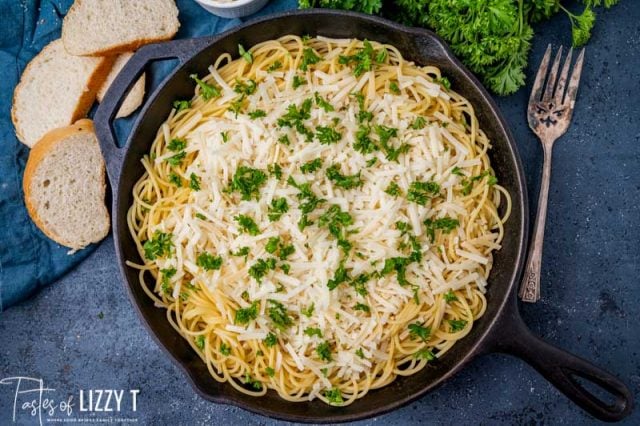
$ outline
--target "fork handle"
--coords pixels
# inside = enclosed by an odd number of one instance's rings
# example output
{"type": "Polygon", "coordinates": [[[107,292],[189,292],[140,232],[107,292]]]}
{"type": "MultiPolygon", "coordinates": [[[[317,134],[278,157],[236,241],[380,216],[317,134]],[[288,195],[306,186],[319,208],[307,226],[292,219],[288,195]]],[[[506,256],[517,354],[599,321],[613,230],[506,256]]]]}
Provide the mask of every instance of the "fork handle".
{"type": "Polygon", "coordinates": [[[540,278],[545,227],[547,211],[549,186],[551,173],[552,153],[552,143],[543,142],[543,147],[544,155],[542,179],[538,202],[538,206],[537,213],[534,225],[533,238],[530,244],[525,271],[520,287],[519,296],[524,302],[535,303],[540,299],[540,278]]]}

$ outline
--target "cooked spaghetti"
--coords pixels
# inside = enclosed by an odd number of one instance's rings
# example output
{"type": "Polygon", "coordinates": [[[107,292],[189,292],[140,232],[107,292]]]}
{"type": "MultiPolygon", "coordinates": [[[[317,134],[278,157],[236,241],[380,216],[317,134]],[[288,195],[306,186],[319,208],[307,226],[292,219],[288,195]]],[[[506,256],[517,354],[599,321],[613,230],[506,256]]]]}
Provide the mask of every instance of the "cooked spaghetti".
{"type": "Polygon", "coordinates": [[[444,355],[457,341],[467,335],[486,308],[485,290],[492,265],[492,251],[499,249],[510,208],[509,194],[496,182],[487,153],[491,143],[480,128],[472,105],[452,88],[436,66],[420,66],[405,60],[395,47],[367,41],[289,36],[241,50],[237,59],[226,53],[217,58],[206,75],[192,76],[197,88],[191,100],[177,100],[142,162],[145,172],[135,186],[127,223],[145,264],[127,264],[140,270],[140,282],[149,297],[166,310],[168,321],[191,345],[206,364],[212,377],[254,397],[273,389],[285,400],[304,401],[316,398],[333,405],[346,405],[401,376],[412,375],[444,355]]]}

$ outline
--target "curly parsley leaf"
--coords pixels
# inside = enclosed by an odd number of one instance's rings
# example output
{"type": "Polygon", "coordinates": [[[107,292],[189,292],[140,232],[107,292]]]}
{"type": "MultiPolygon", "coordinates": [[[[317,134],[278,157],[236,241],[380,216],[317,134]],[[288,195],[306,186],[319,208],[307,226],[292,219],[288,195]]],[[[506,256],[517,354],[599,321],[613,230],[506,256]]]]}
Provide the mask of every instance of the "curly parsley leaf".
{"type": "Polygon", "coordinates": [[[161,257],[164,257],[171,254],[174,246],[172,241],[173,233],[166,233],[156,230],[151,238],[144,243],[143,247],[145,254],[145,258],[148,260],[154,260],[161,257]]]}

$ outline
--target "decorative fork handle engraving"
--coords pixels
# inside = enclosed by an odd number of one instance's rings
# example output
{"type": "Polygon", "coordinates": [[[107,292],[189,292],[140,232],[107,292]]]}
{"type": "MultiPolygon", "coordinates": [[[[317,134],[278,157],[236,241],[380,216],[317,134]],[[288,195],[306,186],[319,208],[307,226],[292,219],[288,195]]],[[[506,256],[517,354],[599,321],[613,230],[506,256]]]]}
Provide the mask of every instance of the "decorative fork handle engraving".
{"type": "Polygon", "coordinates": [[[544,236],[544,231],[546,220],[549,187],[550,183],[552,151],[553,141],[551,143],[543,144],[544,150],[544,162],[541,186],[538,202],[538,209],[534,225],[533,238],[530,244],[525,272],[520,288],[519,297],[525,302],[536,303],[540,298],[540,277],[544,236]]]}
{"type": "Polygon", "coordinates": [[[539,300],[540,294],[540,282],[539,271],[536,270],[536,268],[526,269],[525,274],[520,291],[520,297],[523,301],[527,302],[534,303],[539,300]]]}

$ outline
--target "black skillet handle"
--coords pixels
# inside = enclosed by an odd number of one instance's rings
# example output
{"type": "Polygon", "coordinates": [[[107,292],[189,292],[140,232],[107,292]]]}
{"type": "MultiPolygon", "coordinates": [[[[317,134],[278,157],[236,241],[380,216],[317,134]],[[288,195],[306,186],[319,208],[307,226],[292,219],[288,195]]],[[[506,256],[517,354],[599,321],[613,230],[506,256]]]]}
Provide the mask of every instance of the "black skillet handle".
{"type": "Polygon", "coordinates": [[[98,138],[105,160],[109,177],[112,187],[117,187],[126,147],[120,148],[113,129],[113,124],[116,114],[128,93],[150,62],[168,59],[178,59],[181,65],[197,52],[210,44],[214,37],[202,37],[193,39],[177,40],[168,42],[146,45],[139,49],[126,64],[111,85],[96,112],[94,118],[94,124],[98,138]]]}
{"type": "Polygon", "coordinates": [[[496,327],[498,331],[488,344],[486,348],[488,352],[500,352],[512,355],[522,359],[537,370],[541,375],[575,403],[593,416],[601,420],[611,422],[621,420],[630,414],[633,408],[633,396],[627,386],[618,378],[585,360],[547,343],[534,335],[524,323],[520,315],[515,300],[508,301],[496,327]],[[576,379],[591,383],[591,388],[599,387],[602,392],[610,395],[613,402],[609,403],[595,395],[576,379]]]}

